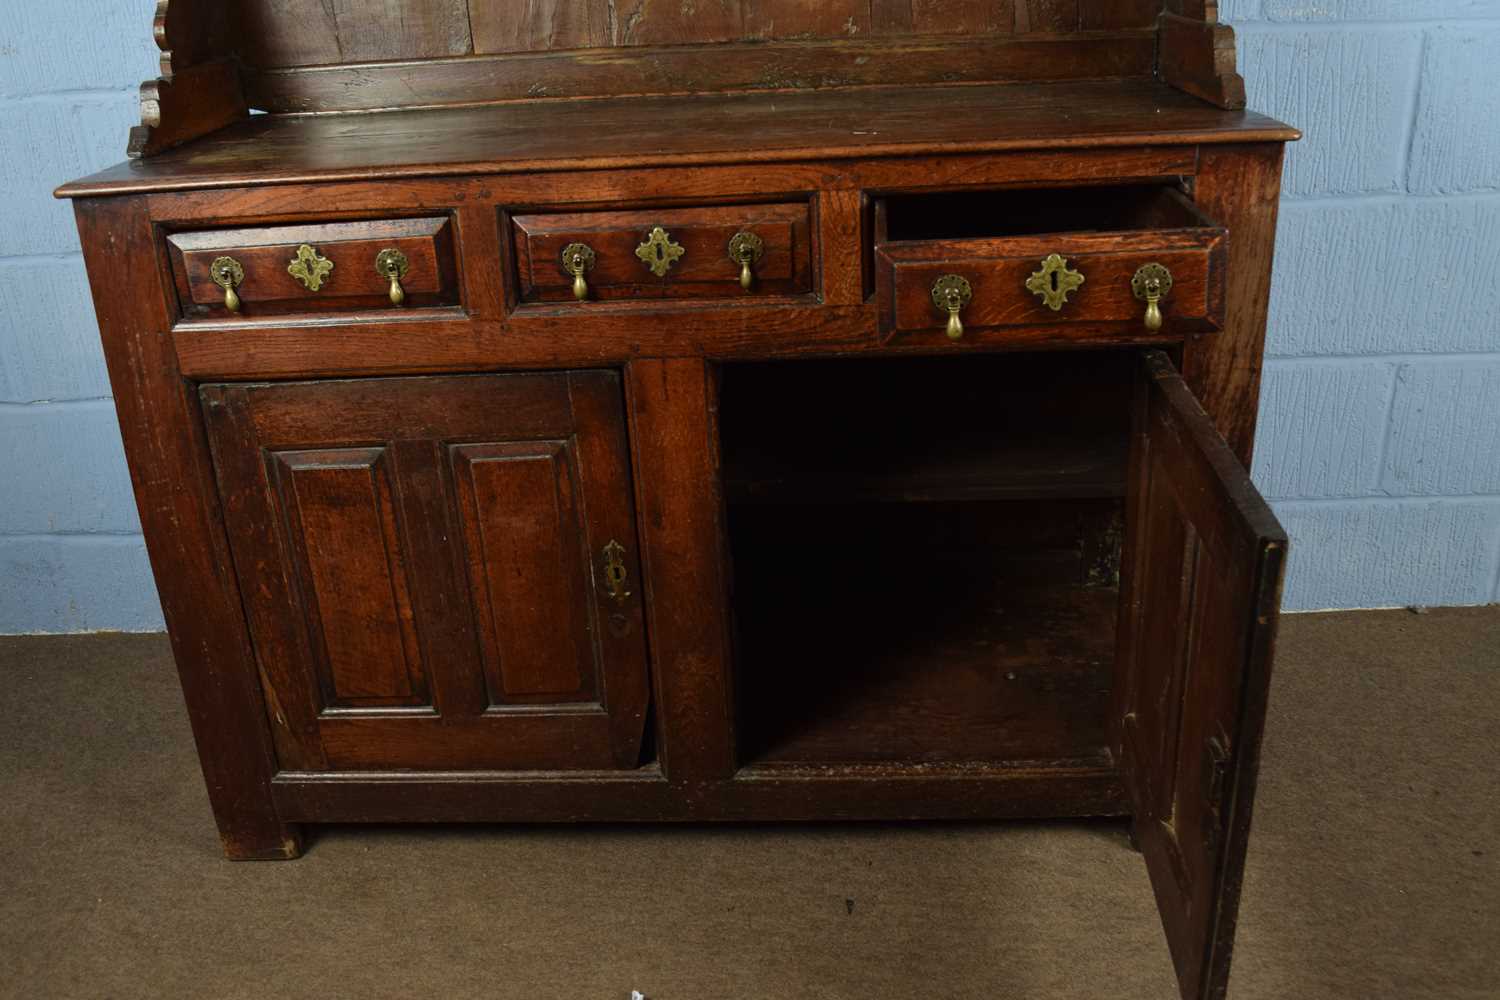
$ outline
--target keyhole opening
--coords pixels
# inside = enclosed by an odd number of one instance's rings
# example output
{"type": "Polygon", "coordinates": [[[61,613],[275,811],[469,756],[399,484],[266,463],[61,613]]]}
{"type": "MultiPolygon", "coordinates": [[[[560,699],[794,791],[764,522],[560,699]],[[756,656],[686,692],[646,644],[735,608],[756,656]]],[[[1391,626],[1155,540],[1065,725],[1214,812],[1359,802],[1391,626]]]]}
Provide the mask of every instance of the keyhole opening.
{"type": "Polygon", "coordinates": [[[1058,291],[1060,286],[1058,273],[1054,270],[1049,276],[1051,290],[1054,292],[1058,291]]]}

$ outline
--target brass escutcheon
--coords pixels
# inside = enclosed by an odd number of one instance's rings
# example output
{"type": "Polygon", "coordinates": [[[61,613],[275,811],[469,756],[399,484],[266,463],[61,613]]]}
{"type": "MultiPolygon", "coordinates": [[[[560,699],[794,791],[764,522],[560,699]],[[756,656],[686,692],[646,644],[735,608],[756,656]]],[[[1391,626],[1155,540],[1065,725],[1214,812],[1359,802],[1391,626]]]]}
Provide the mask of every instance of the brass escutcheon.
{"type": "Polygon", "coordinates": [[[1054,311],[1060,311],[1071,293],[1085,283],[1084,274],[1069,268],[1067,259],[1058,254],[1054,253],[1043,259],[1041,269],[1031,275],[1025,283],[1027,289],[1042,299],[1046,307],[1054,311]]]}
{"type": "Polygon", "coordinates": [[[652,228],[646,239],[635,249],[636,256],[658,277],[664,277],[676,261],[686,253],[685,248],[673,241],[668,233],[660,225],[652,228]]]}
{"type": "Polygon", "coordinates": [[[1150,331],[1159,331],[1163,324],[1163,318],[1159,303],[1170,291],[1174,282],[1170,270],[1162,264],[1152,262],[1138,269],[1132,279],[1132,289],[1136,298],[1147,303],[1143,325],[1150,331]]]}
{"type": "Polygon", "coordinates": [[[287,272],[297,279],[310,291],[316,292],[321,288],[334,266],[332,261],[321,256],[315,248],[307,244],[302,244],[298,248],[295,258],[287,266],[287,272]]]}
{"type": "Polygon", "coordinates": [[[572,289],[576,300],[583,301],[588,298],[589,292],[586,275],[595,266],[596,258],[595,251],[585,243],[572,243],[563,248],[561,255],[561,262],[564,272],[573,277],[572,289]]]}
{"type": "Polygon", "coordinates": [[[375,272],[389,280],[389,298],[393,306],[400,306],[405,300],[405,291],[401,284],[401,280],[407,272],[409,267],[408,259],[399,249],[390,248],[379,251],[375,261],[375,272]]]}
{"type": "Polygon", "coordinates": [[[625,549],[618,541],[612,540],[603,548],[605,584],[610,597],[622,605],[632,595],[627,588],[628,571],[624,561],[625,549]]]}
{"type": "Polygon", "coordinates": [[[214,283],[224,290],[224,305],[229,312],[238,312],[241,308],[241,301],[235,289],[244,281],[244,269],[240,262],[229,256],[221,256],[212,261],[210,267],[210,276],[214,283]]]}
{"type": "Polygon", "coordinates": [[[961,276],[953,274],[940,276],[931,287],[931,298],[938,311],[946,312],[948,316],[946,335],[950,340],[959,341],[964,336],[964,328],[959,313],[972,300],[972,289],[968,281],[961,276]]]}
{"type": "Polygon", "coordinates": [[[743,290],[750,290],[754,282],[753,265],[759,261],[764,253],[764,243],[759,235],[744,230],[732,237],[728,245],[728,253],[731,260],[740,265],[739,283],[743,290]]]}

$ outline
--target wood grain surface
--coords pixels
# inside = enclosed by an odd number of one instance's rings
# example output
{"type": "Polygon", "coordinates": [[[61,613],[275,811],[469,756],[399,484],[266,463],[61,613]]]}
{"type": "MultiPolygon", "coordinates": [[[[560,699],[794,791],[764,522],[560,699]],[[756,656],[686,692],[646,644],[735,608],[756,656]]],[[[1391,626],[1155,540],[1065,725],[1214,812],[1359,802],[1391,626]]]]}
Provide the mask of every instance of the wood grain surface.
{"type": "Polygon", "coordinates": [[[1166,86],[1146,81],[887,89],[552,102],[468,108],[303,117],[257,116],[163,156],[119,166],[60,188],[62,197],[327,180],[548,171],[574,172],[619,167],[669,167],[723,163],[767,163],[814,159],[949,154],[970,152],[1286,141],[1297,138],[1296,130],[1261,115],[1219,109],[1166,86]]]}

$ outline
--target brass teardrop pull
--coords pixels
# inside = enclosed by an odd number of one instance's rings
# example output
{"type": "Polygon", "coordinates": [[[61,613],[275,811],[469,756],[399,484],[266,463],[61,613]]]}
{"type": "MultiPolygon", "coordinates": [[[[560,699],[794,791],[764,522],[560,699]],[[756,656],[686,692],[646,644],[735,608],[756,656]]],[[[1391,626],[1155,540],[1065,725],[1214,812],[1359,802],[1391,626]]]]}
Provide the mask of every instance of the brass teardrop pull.
{"type": "Polygon", "coordinates": [[[561,256],[563,271],[573,277],[572,291],[576,300],[585,302],[590,294],[586,278],[587,272],[593,269],[596,261],[595,251],[585,243],[573,243],[564,247],[561,256]]]}
{"type": "Polygon", "coordinates": [[[222,256],[213,260],[210,265],[210,276],[214,283],[224,290],[224,307],[231,312],[239,312],[241,308],[241,300],[235,289],[244,281],[244,269],[238,260],[228,256],[222,256]]]}
{"type": "Polygon", "coordinates": [[[753,265],[759,261],[764,253],[764,242],[757,234],[743,230],[731,238],[728,247],[729,258],[740,266],[739,282],[742,289],[748,291],[753,287],[754,279],[753,265]]]}
{"type": "Polygon", "coordinates": [[[399,250],[392,248],[381,250],[377,255],[375,265],[375,272],[390,281],[388,296],[393,306],[401,306],[405,300],[405,292],[400,280],[407,274],[409,266],[408,258],[399,250]]]}
{"type": "Polygon", "coordinates": [[[972,288],[966,279],[959,275],[950,274],[939,277],[934,283],[931,290],[932,300],[937,309],[948,314],[946,334],[949,339],[955,341],[960,340],[964,334],[964,329],[960,315],[962,309],[968,305],[972,298],[972,288]]]}
{"type": "Polygon", "coordinates": [[[1150,263],[1139,268],[1132,279],[1132,289],[1136,298],[1147,303],[1144,319],[1146,329],[1153,332],[1161,330],[1163,323],[1163,318],[1159,303],[1172,289],[1173,279],[1169,269],[1158,263],[1150,263]]]}

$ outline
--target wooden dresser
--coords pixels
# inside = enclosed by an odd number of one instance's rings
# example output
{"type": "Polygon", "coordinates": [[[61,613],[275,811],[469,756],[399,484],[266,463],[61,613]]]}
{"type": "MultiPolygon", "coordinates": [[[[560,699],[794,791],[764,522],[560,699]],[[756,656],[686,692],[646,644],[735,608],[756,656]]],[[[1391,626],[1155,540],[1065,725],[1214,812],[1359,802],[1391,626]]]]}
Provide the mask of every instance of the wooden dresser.
{"type": "Polygon", "coordinates": [[[1131,816],[1186,999],[1224,995],[1247,840],[1287,539],[1245,475],[1254,432],[1282,151],[1295,130],[1244,110],[1232,39],[1210,0],[611,0],[298,4],[173,2],[157,12],[164,77],[147,85],[129,162],[61,188],[75,209],[142,521],[223,845],[230,858],[294,858],[306,822],[787,820],[1131,816]]]}

